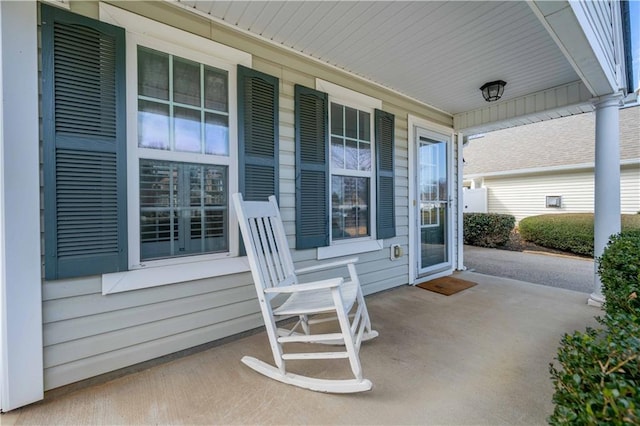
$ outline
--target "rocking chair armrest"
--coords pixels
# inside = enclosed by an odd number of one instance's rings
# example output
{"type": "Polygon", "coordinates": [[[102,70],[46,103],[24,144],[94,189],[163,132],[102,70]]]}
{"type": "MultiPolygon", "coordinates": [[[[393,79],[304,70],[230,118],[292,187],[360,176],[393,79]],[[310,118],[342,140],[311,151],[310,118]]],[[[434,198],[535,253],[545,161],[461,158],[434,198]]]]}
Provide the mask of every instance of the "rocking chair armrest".
{"type": "Polygon", "coordinates": [[[301,284],[297,284],[279,287],[273,287],[264,289],[264,293],[291,293],[324,289],[328,289],[341,286],[345,279],[341,278],[335,278],[324,280],[301,284]]]}
{"type": "Polygon", "coordinates": [[[331,262],[315,265],[294,270],[296,274],[302,274],[321,270],[330,269],[337,268],[335,267],[345,266],[349,264],[353,264],[357,263],[358,259],[357,257],[352,258],[331,262]]]}

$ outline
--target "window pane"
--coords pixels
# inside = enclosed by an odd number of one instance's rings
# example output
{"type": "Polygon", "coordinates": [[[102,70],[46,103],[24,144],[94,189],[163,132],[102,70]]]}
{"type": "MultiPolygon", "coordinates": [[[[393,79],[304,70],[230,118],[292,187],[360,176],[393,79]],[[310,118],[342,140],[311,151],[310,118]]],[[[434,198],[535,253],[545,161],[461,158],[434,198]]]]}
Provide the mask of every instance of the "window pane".
{"type": "Polygon", "coordinates": [[[356,109],[345,107],[345,136],[352,138],[358,138],[358,112],[356,109]]]}
{"type": "Polygon", "coordinates": [[[331,133],[335,135],[344,135],[344,124],[343,115],[344,107],[338,104],[332,103],[331,106],[331,133]]]}
{"type": "Polygon", "coordinates": [[[228,91],[227,86],[227,72],[208,67],[205,67],[205,73],[204,77],[205,81],[205,108],[224,112],[228,112],[228,104],[227,95],[228,91]]]}
{"type": "Polygon", "coordinates": [[[371,170],[371,143],[361,142],[359,144],[359,170],[367,171],[371,170]]]}
{"type": "Polygon", "coordinates": [[[370,141],[370,114],[363,111],[359,111],[359,139],[362,140],[370,141]]]}
{"type": "Polygon", "coordinates": [[[226,196],[227,178],[227,167],[221,166],[185,165],[189,168],[190,194],[190,232],[187,251],[191,253],[197,253],[219,251],[226,251],[228,246],[226,233],[227,213],[227,200],[226,196]]]}
{"type": "Polygon", "coordinates": [[[345,168],[352,170],[358,170],[358,145],[356,141],[346,140],[345,147],[345,168]]]}
{"type": "Polygon", "coordinates": [[[157,258],[170,256],[174,248],[178,246],[179,226],[176,207],[177,203],[177,193],[178,171],[176,166],[169,163],[157,162],[146,160],[140,160],[140,221],[141,259],[157,258]]]}
{"type": "Polygon", "coordinates": [[[201,152],[201,132],[200,128],[201,122],[201,111],[186,108],[174,107],[174,126],[175,148],[176,151],[194,152],[201,152]]]}
{"type": "Polygon", "coordinates": [[[177,183],[178,179],[177,172],[177,168],[168,163],[156,162],[148,160],[140,160],[140,205],[142,208],[151,207],[157,208],[162,207],[171,208],[177,204],[177,183]]]}
{"type": "Polygon", "coordinates": [[[338,240],[343,239],[365,237],[370,235],[369,214],[369,178],[364,178],[334,175],[332,178],[332,240],[338,240]]]}
{"type": "Polygon", "coordinates": [[[205,113],[205,153],[208,154],[228,156],[229,154],[229,140],[228,117],[216,114],[209,113],[205,113]]]}
{"type": "Polygon", "coordinates": [[[332,166],[339,168],[344,168],[344,140],[341,138],[332,137],[331,150],[331,158],[332,166]]]}
{"type": "Polygon", "coordinates": [[[170,150],[169,133],[169,106],[164,104],[140,100],[138,103],[138,146],[142,148],[149,148],[166,150],[170,150]]]}
{"type": "Polygon", "coordinates": [[[141,159],[140,164],[140,218],[141,260],[146,260],[194,254],[228,251],[228,192],[227,166],[206,165],[149,160],[141,159]]]}
{"type": "Polygon", "coordinates": [[[140,96],[146,96],[163,100],[169,100],[169,56],[154,50],[138,47],[138,92],[140,96]]]}
{"type": "Polygon", "coordinates": [[[200,79],[200,65],[196,63],[179,58],[174,57],[173,66],[173,78],[174,102],[197,106],[201,106],[200,79]]]}
{"type": "Polygon", "coordinates": [[[226,166],[218,166],[190,165],[190,206],[224,206],[226,203],[226,166]]]}

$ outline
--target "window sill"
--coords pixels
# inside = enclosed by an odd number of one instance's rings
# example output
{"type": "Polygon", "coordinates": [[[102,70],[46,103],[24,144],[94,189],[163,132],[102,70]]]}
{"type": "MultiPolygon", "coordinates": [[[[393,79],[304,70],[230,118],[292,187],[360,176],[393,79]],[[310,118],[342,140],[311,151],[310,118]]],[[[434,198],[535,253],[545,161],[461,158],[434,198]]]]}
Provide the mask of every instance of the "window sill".
{"type": "Polygon", "coordinates": [[[245,272],[250,270],[249,264],[246,257],[237,257],[220,259],[152,267],[102,275],[102,294],[105,295],[183,282],[245,272]]]}
{"type": "Polygon", "coordinates": [[[383,240],[369,240],[367,241],[361,241],[342,244],[338,244],[330,246],[317,248],[317,259],[321,260],[345,256],[367,252],[377,251],[383,249],[383,240]]]}

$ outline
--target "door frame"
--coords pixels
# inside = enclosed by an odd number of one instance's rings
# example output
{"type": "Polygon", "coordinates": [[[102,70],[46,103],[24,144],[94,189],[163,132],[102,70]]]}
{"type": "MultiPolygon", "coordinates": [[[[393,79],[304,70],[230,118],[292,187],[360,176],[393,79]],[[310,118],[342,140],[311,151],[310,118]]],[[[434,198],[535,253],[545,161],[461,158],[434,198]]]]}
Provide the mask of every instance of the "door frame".
{"type": "Polygon", "coordinates": [[[409,224],[409,284],[414,285],[436,278],[449,275],[454,272],[454,234],[453,211],[456,207],[454,187],[455,178],[454,167],[454,153],[455,137],[453,128],[437,124],[416,116],[408,115],[408,168],[409,174],[408,178],[409,224]],[[449,201],[448,199],[447,223],[447,249],[448,263],[432,269],[421,275],[418,274],[419,262],[419,230],[416,211],[417,201],[417,142],[416,133],[417,127],[444,137],[447,141],[447,182],[449,201]]]}

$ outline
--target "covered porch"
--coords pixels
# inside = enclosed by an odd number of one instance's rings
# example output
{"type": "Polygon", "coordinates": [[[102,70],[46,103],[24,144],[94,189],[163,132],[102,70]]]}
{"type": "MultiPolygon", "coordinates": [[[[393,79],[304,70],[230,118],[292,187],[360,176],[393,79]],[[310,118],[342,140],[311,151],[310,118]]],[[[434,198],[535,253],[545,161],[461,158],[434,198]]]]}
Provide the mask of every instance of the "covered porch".
{"type": "MultiPolygon", "coordinates": [[[[267,354],[266,340],[258,334],[127,378],[34,405],[2,418],[23,423],[458,423],[543,423],[551,408],[547,367],[563,331],[584,328],[596,312],[584,305],[602,303],[599,279],[595,275],[591,296],[473,276],[481,285],[449,299],[406,286],[464,269],[462,245],[462,145],[468,135],[596,110],[595,201],[596,254],[600,254],[609,236],[620,230],[618,108],[631,91],[624,46],[623,2],[227,2],[176,0],[139,2],[42,0],[0,3],[1,76],[0,229],[0,410],[7,411],[41,400],[46,392],[66,385],[240,333],[261,324],[246,260],[240,253],[233,213],[222,231],[229,247],[188,257],[174,251],[166,258],[139,254],[144,237],[140,228],[143,196],[141,159],[178,164],[186,178],[185,163],[208,164],[228,170],[229,183],[219,186],[225,196],[242,189],[250,138],[240,87],[255,71],[271,90],[268,105],[258,108],[270,136],[259,144],[273,173],[266,188],[279,193],[288,238],[303,235],[301,199],[308,193],[299,182],[302,168],[298,86],[320,93],[325,105],[314,117],[326,129],[311,147],[321,147],[324,183],[331,182],[329,103],[368,113],[368,138],[376,134],[375,116],[395,117],[386,141],[363,141],[365,170],[349,170],[350,175],[369,180],[368,216],[370,233],[352,241],[330,241],[331,189],[305,211],[321,212],[322,243],[295,244],[294,263],[301,264],[359,254],[364,293],[371,295],[372,317],[383,338],[362,351],[364,368],[376,387],[373,393],[341,399],[285,388],[241,367],[238,356],[252,350],[257,358],[267,354]],[[109,182],[103,193],[111,193],[108,246],[88,263],[77,243],[58,244],[57,197],[66,193],[54,183],[64,175],[64,142],[59,145],[52,104],[55,78],[76,73],[54,70],[50,54],[66,35],[54,35],[56,21],[68,29],[77,19],[93,40],[110,25],[115,52],[108,63],[109,72],[90,77],[89,82],[115,100],[108,134],[119,135],[110,142],[109,182]],[[188,60],[204,73],[205,65],[223,69],[226,132],[220,139],[228,155],[191,159],[182,152],[139,147],[138,113],[144,113],[138,86],[138,53],[151,49],[167,60],[188,60]],[[447,148],[432,170],[447,169],[444,177],[419,186],[420,170],[427,168],[416,152],[422,145],[447,148]],[[423,242],[442,245],[441,260],[422,262],[424,209],[437,208],[444,212],[425,224],[443,232],[423,242]],[[487,103],[478,88],[501,79],[508,85],[498,102],[487,103]],[[58,245],[71,248],[72,266],[61,277],[55,269],[69,259],[57,254],[58,245]],[[387,168],[371,167],[382,148],[387,148],[387,168]],[[56,19],[41,19],[47,7],[56,19]]],[[[90,45],[71,56],[103,61],[107,56],[90,45]]],[[[75,239],[80,229],[105,230],[94,217],[68,234],[75,239]]],[[[76,185],[70,205],[84,210],[82,185],[76,185]]],[[[71,94],[73,124],[87,109],[71,94]]],[[[90,177],[91,162],[80,157],[73,165],[90,177]]],[[[194,122],[203,138],[207,114],[202,110],[194,122]]],[[[93,119],[101,119],[102,101],[87,99],[95,107],[93,119]]],[[[96,152],[104,152],[103,135],[91,140],[96,152]]],[[[84,126],[79,126],[77,141],[84,151],[84,126]]],[[[182,240],[192,239],[184,219],[182,240]]],[[[184,183],[180,202],[190,203],[184,183]]],[[[86,208],[92,214],[105,212],[103,208],[86,208]]],[[[85,183],[78,173],[71,181],[85,183]]],[[[177,117],[162,113],[172,124],[177,117]]],[[[90,244],[102,241],[87,235],[90,244]]]]}
{"type": "MultiPolygon", "coordinates": [[[[47,393],[44,401],[3,414],[1,424],[396,424],[545,424],[553,409],[552,398],[553,390],[548,371],[562,334],[594,325],[598,310],[584,304],[586,294],[463,271],[459,277],[476,282],[476,286],[451,296],[444,296],[415,287],[405,286],[369,296],[367,301],[372,320],[380,336],[362,347],[361,358],[366,375],[375,385],[371,392],[348,395],[321,394],[282,384],[259,375],[239,362],[242,355],[252,355],[268,361],[271,357],[266,334],[262,331],[210,348],[154,365],[133,366],[124,376],[95,384],[63,388],[47,393]]],[[[293,367],[303,372],[328,376],[341,373],[333,368],[343,361],[328,361],[323,366],[302,362],[293,367]]]]}

